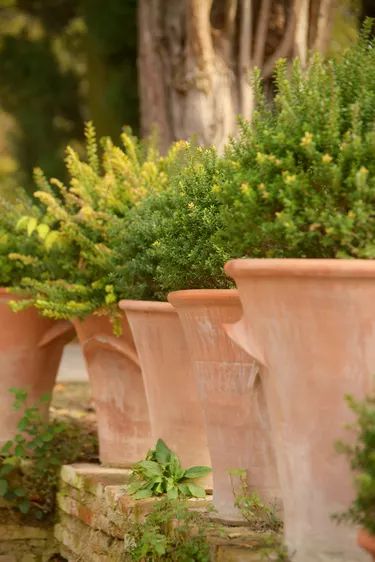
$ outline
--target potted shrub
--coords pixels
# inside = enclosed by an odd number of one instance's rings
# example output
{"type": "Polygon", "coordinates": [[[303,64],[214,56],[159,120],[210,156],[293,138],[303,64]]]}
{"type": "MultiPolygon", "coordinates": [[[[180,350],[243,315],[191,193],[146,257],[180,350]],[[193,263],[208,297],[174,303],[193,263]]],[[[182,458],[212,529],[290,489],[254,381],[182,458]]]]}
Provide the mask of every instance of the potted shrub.
{"type": "MultiPolygon", "coordinates": [[[[34,274],[38,267],[38,252],[35,244],[16,228],[18,222],[25,212],[38,216],[38,210],[32,207],[27,199],[10,204],[3,200],[0,203],[1,210],[0,215],[0,342],[1,364],[0,413],[1,417],[0,430],[0,445],[11,439],[15,432],[21,414],[12,408],[13,398],[9,392],[10,388],[22,388],[27,394],[27,404],[38,402],[43,395],[51,395],[64,346],[72,337],[74,332],[70,323],[63,321],[57,322],[42,317],[34,307],[17,314],[10,309],[10,302],[20,298],[8,289],[19,282],[22,276],[34,274]]],[[[40,404],[41,413],[46,420],[48,414],[49,400],[40,404]]]]}
{"type": "MultiPolygon", "coordinates": [[[[213,244],[213,238],[220,227],[220,205],[212,188],[220,171],[218,157],[213,149],[192,148],[189,158],[182,170],[170,177],[170,187],[161,196],[148,198],[134,211],[134,219],[122,238],[124,265],[118,271],[121,293],[134,293],[137,298],[162,298],[173,289],[168,298],[179,315],[187,345],[181,341],[180,346],[173,345],[174,353],[181,348],[181,355],[176,358],[170,378],[188,368],[188,355],[192,358],[196,384],[204,416],[210,454],[213,469],[214,503],[220,517],[226,520],[238,520],[243,517],[235,506],[230,470],[234,468],[247,470],[250,485],[268,499],[278,496],[276,471],[261,384],[253,360],[226,336],[222,324],[234,322],[242,316],[239,297],[223,273],[223,265],[228,256],[224,245],[213,244]]],[[[163,368],[165,373],[165,356],[179,327],[176,312],[166,303],[124,302],[141,357],[148,354],[149,369],[161,371],[154,378],[153,394],[158,393],[163,368]],[[147,315],[158,307],[159,317],[169,311],[169,331],[155,320],[153,329],[147,315]],[[159,339],[166,337],[164,345],[159,339]],[[142,338],[141,331],[148,331],[142,338]]],[[[165,393],[177,394],[172,382],[166,380],[165,393]]],[[[161,419],[160,406],[155,399],[156,410],[155,418],[161,419]]],[[[183,385],[175,380],[181,393],[186,393],[186,381],[183,385]]],[[[193,380],[190,374],[190,385],[193,392],[193,380]]]]}
{"type": "Polygon", "coordinates": [[[358,535],[358,544],[370,554],[375,561],[375,394],[366,396],[362,402],[347,396],[347,401],[351,409],[356,415],[356,422],[352,427],[355,433],[355,439],[349,443],[339,442],[338,449],[345,454],[350,462],[350,466],[355,475],[354,485],[356,493],[355,498],[350,507],[344,514],[339,514],[336,518],[340,521],[347,521],[360,527],[358,535]]]}
{"type": "Polygon", "coordinates": [[[122,147],[114,146],[110,139],[103,139],[99,151],[93,126],[89,123],[86,128],[87,148],[87,160],[81,160],[73,150],[68,147],[66,161],[71,180],[67,187],[54,178],[48,183],[40,173],[37,179],[39,190],[34,194],[44,207],[54,251],[59,252],[65,265],[61,275],[48,275],[49,246],[45,248],[45,276],[32,279],[23,278],[21,286],[31,294],[33,303],[45,316],[71,319],[76,329],[87,363],[98,420],[100,458],[103,463],[127,466],[144,456],[150,445],[150,429],[147,403],[139,361],[126,315],[119,311],[118,299],[126,295],[118,292],[111,281],[115,269],[123,257],[117,253],[116,238],[117,232],[127,228],[128,215],[131,208],[136,207],[147,193],[161,191],[168,180],[169,170],[177,165],[185,143],[175,144],[164,158],[160,156],[151,142],[140,143],[130,133],[124,132],[122,136],[122,147]]]}
{"type": "Polygon", "coordinates": [[[375,182],[375,66],[374,43],[366,29],[360,41],[337,61],[323,61],[317,54],[304,71],[296,60],[290,74],[284,62],[279,63],[276,75],[277,93],[274,106],[268,106],[258,83],[258,109],[251,124],[243,124],[241,136],[227,150],[222,182],[217,187],[218,196],[223,203],[225,227],[221,234],[232,247],[232,255],[259,259],[242,259],[229,262],[225,271],[237,282],[245,319],[229,330],[232,337],[256,359],[261,368],[276,446],[276,453],[284,505],[286,540],[297,561],[306,562],[326,558],[350,562],[361,558],[350,529],[336,527],[329,514],[348,503],[352,493],[349,472],[336,456],[331,444],[349,417],[342,405],[342,396],[347,393],[360,397],[373,386],[372,375],[375,371],[375,225],[374,204],[375,182]]]}

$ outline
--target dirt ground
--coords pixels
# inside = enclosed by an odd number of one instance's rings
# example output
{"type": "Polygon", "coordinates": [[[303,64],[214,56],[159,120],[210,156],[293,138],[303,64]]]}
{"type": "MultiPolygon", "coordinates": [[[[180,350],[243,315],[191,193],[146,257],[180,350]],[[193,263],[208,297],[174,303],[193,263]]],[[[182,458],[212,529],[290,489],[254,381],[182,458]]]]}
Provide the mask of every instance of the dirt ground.
{"type": "Polygon", "coordinates": [[[96,428],[96,419],[95,412],[91,397],[89,384],[84,382],[68,382],[66,383],[60,383],[55,386],[52,399],[51,408],[51,413],[53,416],[60,417],[68,416],[76,419],[80,419],[96,428]]]}

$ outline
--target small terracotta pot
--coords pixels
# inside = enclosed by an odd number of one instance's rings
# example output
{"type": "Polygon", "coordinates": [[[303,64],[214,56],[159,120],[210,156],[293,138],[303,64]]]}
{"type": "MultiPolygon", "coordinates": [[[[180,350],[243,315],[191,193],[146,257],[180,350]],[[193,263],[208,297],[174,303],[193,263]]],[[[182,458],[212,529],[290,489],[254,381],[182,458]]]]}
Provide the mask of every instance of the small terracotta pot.
{"type": "Polygon", "coordinates": [[[241,520],[242,516],[234,504],[233,492],[238,484],[238,477],[230,476],[230,469],[240,469],[246,471],[249,489],[257,491],[263,499],[272,502],[280,496],[273,446],[271,440],[269,418],[265,403],[263,390],[256,362],[226,335],[223,324],[230,324],[239,320],[243,315],[237,290],[186,290],[169,293],[168,299],[178,312],[193,362],[202,406],[204,412],[209,446],[213,469],[214,503],[220,517],[226,520],[241,520]]]}
{"type": "Polygon", "coordinates": [[[261,369],[273,434],[284,507],[285,537],[291,552],[295,552],[294,562],[312,562],[323,561],[352,562],[364,559],[355,542],[355,531],[344,525],[337,525],[332,519],[332,513],[344,512],[354,497],[351,472],[346,459],[337,453],[334,446],[336,440],[348,440],[347,424],[352,422],[354,417],[344,400],[346,393],[361,399],[372,391],[375,368],[375,260],[254,260],[244,259],[228,262],[224,270],[236,281],[244,312],[244,318],[228,330],[235,341],[241,345],[258,361],[261,369]]]}
{"type": "Polygon", "coordinates": [[[358,533],[358,544],[372,556],[372,560],[375,562],[375,536],[371,535],[366,531],[362,528],[358,533]]]}
{"type": "Polygon", "coordinates": [[[81,321],[75,319],[74,324],[86,362],[98,424],[99,446],[100,459],[103,464],[122,467],[127,467],[144,458],[151,445],[151,434],[147,404],[141,370],[132,335],[125,314],[122,319],[122,333],[120,337],[114,336],[112,326],[108,317],[92,315],[81,321]]]}
{"type": "Polygon", "coordinates": [[[184,467],[195,465],[210,465],[203,415],[193,373],[192,365],[181,325],[177,313],[168,302],[120,301],[120,307],[125,310],[132,330],[142,369],[149,408],[152,432],[154,442],[161,437],[178,456],[184,467]]]}
{"type": "MultiPolygon", "coordinates": [[[[13,387],[22,389],[26,391],[28,395],[26,405],[35,405],[43,395],[52,393],[64,346],[74,335],[74,329],[70,322],[64,321],[55,321],[42,317],[34,307],[16,313],[12,311],[8,301],[20,299],[17,295],[9,294],[6,289],[0,288],[0,442],[0,446],[10,439],[14,437],[21,414],[13,410],[14,397],[8,390],[13,387]]],[[[44,402],[40,406],[40,410],[45,420],[48,419],[49,402],[44,402]]]]}

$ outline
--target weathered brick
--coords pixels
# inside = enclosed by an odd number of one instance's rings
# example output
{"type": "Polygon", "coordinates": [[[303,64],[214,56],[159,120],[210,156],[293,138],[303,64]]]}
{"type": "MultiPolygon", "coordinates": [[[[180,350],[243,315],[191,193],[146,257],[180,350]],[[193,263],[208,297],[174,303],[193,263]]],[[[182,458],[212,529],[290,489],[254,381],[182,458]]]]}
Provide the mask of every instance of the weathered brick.
{"type": "Polygon", "coordinates": [[[217,551],[217,555],[216,562],[264,562],[265,558],[260,552],[253,551],[247,548],[236,547],[230,546],[220,546],[217,551]]]}

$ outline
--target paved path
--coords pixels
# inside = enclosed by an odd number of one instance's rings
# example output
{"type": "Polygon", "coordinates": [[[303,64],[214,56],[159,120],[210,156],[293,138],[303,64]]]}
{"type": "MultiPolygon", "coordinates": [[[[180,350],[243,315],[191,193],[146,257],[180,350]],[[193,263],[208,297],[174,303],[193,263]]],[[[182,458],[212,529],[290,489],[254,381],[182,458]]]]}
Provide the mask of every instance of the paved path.
{"type": "Polygon", "coordinates": [[[84,382],[88,381],[88,378],[84,361],[79,344],[74,342],[69,344],[65,347],[57,379],[57,382],[84,382]]]}

